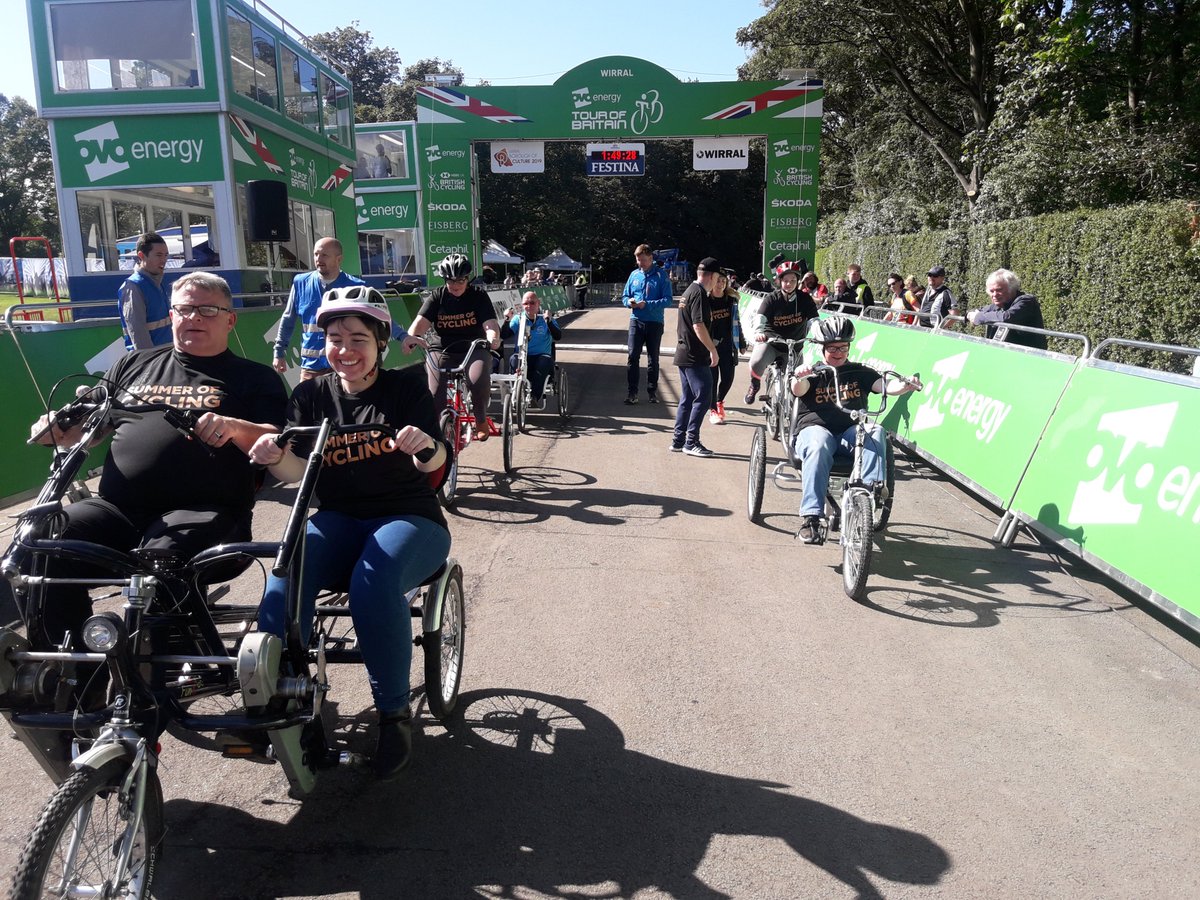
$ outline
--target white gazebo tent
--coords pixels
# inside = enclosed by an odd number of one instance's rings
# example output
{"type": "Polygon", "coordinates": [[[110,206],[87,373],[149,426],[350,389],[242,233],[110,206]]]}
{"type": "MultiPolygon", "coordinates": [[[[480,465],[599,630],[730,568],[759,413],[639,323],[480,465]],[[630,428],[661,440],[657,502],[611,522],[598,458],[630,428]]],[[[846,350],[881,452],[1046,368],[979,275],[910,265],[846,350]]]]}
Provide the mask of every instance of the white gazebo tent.
{"type": "Polygon", "coordinates": [[[518,265],[524,262],[523,257],[510,251],[496,240],[490,239],[483,244],[483,265],[518,265]]]}

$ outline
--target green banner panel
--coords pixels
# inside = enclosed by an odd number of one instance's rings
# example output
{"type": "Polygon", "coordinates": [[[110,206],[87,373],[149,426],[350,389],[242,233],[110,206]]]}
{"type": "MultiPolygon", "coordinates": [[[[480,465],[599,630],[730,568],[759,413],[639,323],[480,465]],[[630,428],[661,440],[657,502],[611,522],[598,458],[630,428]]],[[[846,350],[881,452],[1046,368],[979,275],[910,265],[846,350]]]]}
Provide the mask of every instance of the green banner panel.
{"type": "Polygon", "coordinates": [[[224,177],[220,134],[217,114],[177,114],[166,117],[162,115],[83,117],[51,122],[59,177],[63,188],[113,187],[137,185],[175,185],[221,181],[224,177]]]}
{"type": "Polygon", "coordinates": [[[383,231],[399,229],[415,229],[418,225],[417,207],[421,197],[416,191],[398,192],[359,193],[356,197],[356,226],[359,231],[383,231]]]}
{"type": "Polygon", "coordinates": [[[1200,468],[1195,440],[1200,431],[1200,387],[1162,380],[1130,367],[1090,362],[1082,366],[1070,385],[1015,499],[1014,509],[1077,547],[1087,558],[1097,558],[1195,616],[1200,617],[1200,588],[1187,560],[1200,543],[1200,468]]]}

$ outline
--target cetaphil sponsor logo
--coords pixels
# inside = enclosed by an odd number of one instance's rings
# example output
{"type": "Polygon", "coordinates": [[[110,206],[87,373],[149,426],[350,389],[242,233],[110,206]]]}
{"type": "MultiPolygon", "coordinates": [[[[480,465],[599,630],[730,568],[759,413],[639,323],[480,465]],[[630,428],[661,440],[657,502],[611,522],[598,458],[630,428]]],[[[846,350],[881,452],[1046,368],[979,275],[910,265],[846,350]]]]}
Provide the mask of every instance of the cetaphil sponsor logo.
{"type": "Polygon", "coordinates": [[[811,227],[814,220],[810,217],[770,217],[769,222],[769,228],[804,228],[811,227]]]}
{"type": "Polygon", "coordinates": [[[773,178],[773,184],[780,186],[794,187],[799,186],[811,186],[814,182],[814,176],[811,170],[798,167],[788,167],[775,171],[773,178]]]}
{"type": "Polygon", "coordinates": [[[427,203],[427,211],[432,212],[466,212],[467,208],[465,204],[461,203],[427,203]]]}
{"type": "Polygon", "coordinates": [[[807,241],[782,242],[777,241],[769,242],[768,249],[772,251],[793,252],[803,251],[807,252],[811,251],[811,242],[807,241]]]}
{"type": "Polygon", "coordinates": [[[1012,405],[955,383],[961,378],[969,355],[969,350],[955,355],[935,362],[932,367],[933,377],[926,380],[927,400],[916,408],[910,429],[913,433],[942,426],[947,418],[958,419],[975,428],[974,435],[977,440],[990,444],[1011,411],[1012,405]]]}
{"type": "Polygon", "coordinates": [[[464,244],[431,244],[429,248],[430,253],[437,256],[443,256],[455,253],[460,253],[464,254],[468,253],[468,247],[464,244]]]}
{"type": "Polygon", "coordinates": [[[1200,472],[1179,463],[1162,475],[1152,452],[1164,447],[1178,413],[1178,403],[1173,402],[1105,413],[1100,416],[1095,428],[1097,439],[1086,455],[1087,468],[1097,473],[1094,477],[1077,485],[1067,520],[1072,525],[1116,524],[1133,526],[1140,521],[1145,505],[1151,504],[1180,518],[1190,517],[1192,524],[1200,523],[1200,472]]]}
{"type": "Polygon", "coordinates": [[[310,194],[314,194],[317,186],[317,174],[315,160],[307,159],[296,152],[295,148],[289,148],[290,183],[293,188],[306,191],[310,194]]]}
{"type": "Polygon", "coordinates": [[[774,158],[779,158],[787,156],[792,153],[810,153],[815,152],[815,145],[803,144],[793,144],[787,139],[782,139],[772,143],[774,158]]]}
{"type": "Polygon", "coordinates": [[[110,121],[73,135],[84,163],[85,174],[90,182],[95,183],[131,168],[134,161],[158,159],[172,160],[184,165],[198,163],[202,157],[204,141],[189,138],[152,141],[122,141],[115,122],[110,121]]]}
{"type": "Polygon", "coordinates": [[[771,199],[770,204],[771,209],[794,208],[811,208],[813,205],[812,201],[807,199],[771,199]]]}

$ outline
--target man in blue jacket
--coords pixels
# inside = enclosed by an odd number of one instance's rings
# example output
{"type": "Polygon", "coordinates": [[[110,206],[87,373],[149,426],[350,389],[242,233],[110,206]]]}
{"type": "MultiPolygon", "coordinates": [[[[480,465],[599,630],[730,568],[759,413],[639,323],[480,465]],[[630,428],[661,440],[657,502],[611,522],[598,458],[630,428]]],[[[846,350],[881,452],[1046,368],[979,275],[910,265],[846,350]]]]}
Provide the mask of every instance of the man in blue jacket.
{"type": "Polygon", "coordinates": [[[280,324],[274,348],[274,367],[279,373],[287,372],[288,366],[285,357],[298,317],[302,325],[301,348],[301,379],[306,380],[328,373],[331,369],[324,355],[324,333],[316,323],[316,315],[324,293],[332,289],[366,284],[363,280],[342,271],[343,247],[336,238],[321,238],[315,244],[313,250],[314,271],[297,276],[294,280],[280,324]]]}
{"type": "Polygon", "coordinates": [[[622,294],[622,305],[631,309],[628,338],[627,380],[628,388],[625,404],[632,405],[638,402],[639,371],[642,348],[646,349],[648,401],[657,404],[657,388],[659,369],[659,351],[664,328],[664,309],[674,301],[671,283],[665,270],[654,265],[652,251],[648,245],[642,244],[635,249],[635,260],[638,266],[628,278],[622,294]]]}
{"type": "Polygon", "coordinates": [[[170,318],[170,293],[163,284],[165,268],[169,255],[166,239],[154,232],[147,232],[139,237],[136,246],[138,264],[134,272],[119,288],[119,310],[126,351],[143,350],[173,342],[170,318]]]}

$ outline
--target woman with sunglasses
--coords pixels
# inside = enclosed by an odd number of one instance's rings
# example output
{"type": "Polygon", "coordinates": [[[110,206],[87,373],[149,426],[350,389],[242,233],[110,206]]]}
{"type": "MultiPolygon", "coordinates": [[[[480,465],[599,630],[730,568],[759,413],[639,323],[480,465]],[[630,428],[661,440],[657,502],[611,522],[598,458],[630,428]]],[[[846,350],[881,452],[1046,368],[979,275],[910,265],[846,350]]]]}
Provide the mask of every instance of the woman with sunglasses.
{"type": "MultiPolygon", "coordinates": [[[[438,416],[446,406],[447,385],[451,377],[447,370],[460,366],[467,358],[471,343],[485,337],[493,350],[500,346],[500,329],[494,308],[486,291],[468,283],[472,264],[467,256],[453,252],[444,258],[438,266],[437,275],[444,279],[445,285],[435,289],[423,304],[409,329],[409,335],[402,344],[406,352],[418,345],[427,348],[426,367],[429,387],[438,416]]],[[[490,398],[491,355],[485,348],[471,350],[466,376],[476,420],[476,440],[486,440],[488,436],[487,414],[490,398]]]]}

